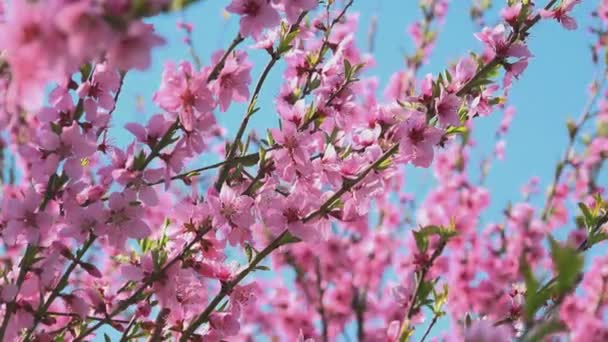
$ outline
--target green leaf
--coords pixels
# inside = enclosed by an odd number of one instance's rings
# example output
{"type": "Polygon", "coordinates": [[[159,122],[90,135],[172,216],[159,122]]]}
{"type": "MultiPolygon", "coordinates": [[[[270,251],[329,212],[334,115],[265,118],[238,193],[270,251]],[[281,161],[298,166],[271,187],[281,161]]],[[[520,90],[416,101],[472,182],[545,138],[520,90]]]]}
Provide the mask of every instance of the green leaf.
{"type": "Polygon", "coordinates": [[[419,231],[413,231],[414,236],[416,244],[417,247],[420,252],[425,253],[428,248],[428,236],[423,233],[419,231]]]}
{"type": "Polygon", "coordinates": [[[583,257],[576,249],[569,246],[562,246],[550,236],[549,239],[551,250],[552,260],[557,272],[557,283],[556,287],[558,296],[564,294],[571,289],[576,283],[583,266],[583,257]]]}
{"type": "Polygon", "coordinates": [[[560,322],[556,320],[549,320],[549,321],[542,323],[539,327],[535,329],[533,334],[528,338],[524,341],[543,341],[545,337],[551,334],[558,332],[565,331],[566,329],[564,325],[560,322]]]}
{"type": "MultiPolygon", "coordinates": [[[[429,294],[433,291],[434,287],[434,283],[431,281],[426,281],[422,280],[419,286],[418,294],[417,298],[414,299],[414,303],[417,303],[417,307],[419,307],[426,304],[430,304],[432,301],[428,300],[429,294]]],[[[419,277],[419,275],[416,276],[419,277]]]]}
{"type": "Polygon", "coordinates": [[[382,171],[387,169],[392,165],[392,161],[390,158],[386,158],[388,159],[383,160],[380,164],[375,167],[375,170],[380,171],[382,171]]]}
{"type": "Polygon", "coordinates": [[[595,218],[594,216],[589,209],[584,203],[580,202],[579,201],[578,205],[583,215],[587,229],[592,229],[595,225],[595,218]]]}
{"type": "Polygon", "coordinates": [[[134,158],[133,163],[133,167],[137,170],[139,170],[143,168],[145,163],[146,157],[146,153],[145,155],[144,151],[140,151],[140,153],[134,158]]]}
{"type": "Polygon", "coordinates": [[[245,252],[247,257],[247,261],[249,262],[251,261],[253,256],[253,252],[251,246],[249,244],[245,244],[245,252]]]}
{"type": "Polygon", "coordinates": [[[298,238],[294,236],[289,232],[286,232],[286,234],[284,234],[279,242],[279,245],[284,245],[292,243],[300,242],[301,240],[298,238]]]}
{"type": "Polygon", "coordinates": [[[463,135],[468,134],[468,128],[465,126],[460,126],[456,127],[452,126],[446,130],[446,134],[449,135],[456,134],[463,135]]]}
{"type": "Polygon", "coordinates": [[[254,268],[257,270],[268,271],[271,269],[267,266],[263,265],[259,265],[254,268]]]}
{"type": "Polygon", "coordinates": [[[588,239],[588,245],[591,246],[592,246],[602,241],[608,240],[608,234],[605,233],[601,231],[594,234],[591,234],[589,238],[588,239]]]}
{"type": "Polygon", "coordinates": [[[245,166],[251,166],[256,165],[259,160],[260,160],[260,155],[255,153],[251,153],[253,154],[250,154],[241,158],[241,163],[245,166]]]}
{"type": "Polygon", "coordinates": [[[273,146],[275,145],[275,142],[270,131],[271,130],[267,130],[267,137],[268,145],[272,147],[273,146]]]}
{"type": "Polygon", "coordinates": [[[92,71],[92,66],[90,63],[86,63],[82,65],[80,69],[81,75],[81,81],[84,82],[89,79],[90,75],[92,71]]]}
{"type": "Polygon", "coordinates": [[[352,75],[353,69],[351,63],[347,60],[349,59],[344,59],[344,67],[345,79],[348,80],[352,77],[352,75]]]}
{"type": "Polygon", "coordinates": [[[452,81],[452,77],[451,73],[447,70],[445,70],[446,80],[449,82],[447,83],[451,83],[452,81]]]}
{"type": "Polygon", "coordinates": [[[277,53],[280,55],[284,53],[289,51],[292,47],[291,42],[292,44],[293,40],[298,36],[299,30],[294,30],[294,31],[287,33],[281,40],[277,49],[277,53]]]}
{"type": "Polygon", "coordinates": [[[311,91],[317,89],[321,84],[321,79],[317,77],[313,78],[315,79],[312,79],[309,85],[309,91],[311,91]]]}
{"type": "Polygon", "coordinates": [[[178,11],[182,10],[189,5],[195,2],[197,0],[172,0],[170,6],[170,10],[173,11],[178,11]]]}
{"type": "Polygon", "coordinates": [[[104,341],[107,342],[112,342],[112,341],[108,334],[106,333],[104,333],[104,341]]]}
{"type": "Polygon", "coordinates": [[[544,303],[549,297],[549,292],[547,291],[538,292],[539,286],[539,282],[535,277],[528,263],[522,258],[521,265],[521,272],[524,277],[526,288],[525,300],[524,309],[524,316],[527,322],[528,321],[532,320],[536,312],[544,303]]]}

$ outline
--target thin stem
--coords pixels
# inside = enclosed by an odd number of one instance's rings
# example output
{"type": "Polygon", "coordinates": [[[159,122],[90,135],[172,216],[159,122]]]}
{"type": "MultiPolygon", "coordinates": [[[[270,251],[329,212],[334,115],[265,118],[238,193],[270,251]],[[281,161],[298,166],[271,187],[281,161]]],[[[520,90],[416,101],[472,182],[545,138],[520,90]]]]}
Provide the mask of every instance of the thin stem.
{"type": "Polygon", "coordinates": [[[235,49],[245,38],[238,34],[233,40],[230,45],[220,59],[213,69],[210,73],[207,79],[207,82],[210,82],[216,79],[223,68],[226,61],[228,57],[235,49]]]}
{"type": "Polygon", "coordinates": [[[315,268],[316,276],[316,285],[319,296],[319,304],[318,311],[321,317],[322,337],[322,342],[328,342],[328,325],[329,324],[328,320],[323,301],[325,291],[322,285],[321,271],[320,266],[320,262],[318,258],[316,258],[315,268]]]}
{"type": "Polygon", "coordinates": [[[421,269],[417,273],[417,278],[414,291],[405,316],[402,322],[400,332],[400,336],[399,340],[401,340],[405,335],[409,333],[407,326],[408,322],[419,308],[417,304],[417,298],[421,290],[422,286],[429,271],[435,261],[441,254],[447,243],[446,239],[442,239],[437,247],[434,251],[429,261],[422,265],[421,269]]]}
{"type": "Polygon", "coordinates": [[[20,269],[16,283],[17,287],[16,293],[14,297],[11,301],[6,304],[5,314],[0,327],[0,341],[4,341],[4,336],[10,320],[11,315],[16,309],[16,301],[23,283],[26,275],[29,270],[35,259],[31,254],[34,253],[37,248],[32,244],[28,244],[20,265],[20,269]]]}
{"type": "Polygon", "coordinates": [[[129,333],[136,321],[137,315],[133,315],[133,316],[125,329],[122,334],[120,340],[120,342],[125,342],[129,340],[129,333]]]}
{"type": "MultiPolygon", "coordinates": [[[[549,321],[548,319],[551,315],[555,308],[557,308],[565,296],[565,293],[558,298],[554,302],[545,312],[541,321],[549,321]]],[[[604,224],[608,223],[608,212],[599,218],[596,224],[589,233],[590,236],[600,230],[604,224]]],[[[553,277],[542,287],[536,292],[536,296],[544,292],[549,290],[557,281],[557,277],[553,277]]],[[[591,244],[590,246],[587,238],[578,246],[577,250],[579,253],[583,253],[591,247],[591,244]]],[[[521,336],[521,340],[525,340],[525,339],[530,333],[533,329],[535,325],[533,321],[533,323],[529,325],[521,336]]],[[[576,289],[582,277],[580,277],[572,288],[572,289],[576,289]]]]}
{"type": "MultiPolygon", "coordinates": [[[[464,85],[461,88],[456,94],[458,96],[462,96],[469,92],[478,80],[479,80],[495,67],[503,62],[503,57],[499,56],[496,56],[481,69],[478,72],[475,76],[464,85]]],[[[515,30],[511,35],[508,41],[508,46],[510,46],[517,41],[521,37],[525,37],[528,30],[532,28],[541,18],[540,14],[537,14],[529,23],[519,30],[515,30]]],[[[552,0],[543,8],[549,9],[558,1],[556,0],[552,0]]]]}
{"type": "Polygon", "coordinates": [[[79,264],[89,248],[90,248],[96,239],[95,235],[91,234],[82,247],[78,252],[68,267],[47,299],[36,311],[32,327],[28,329],[24,339],[27,341],[35,330],[37,326],[46,314],[46,312],[61,292],[68,284],[69,277],[79,264]]]}
{"type": "Polygon", "coordinates": [[[364,328],[366,300],[366,296],[367,289],[362,292],[358,289],[355,288],[355,297],[353,303],[353,307],[355,311],[356,320],[357,324],[357,341],[361,342],[365,341],[365,332],[364,328]]]}
{"type": "Polygon", "coordinates": [[[582,112],[576,123],[569,130],[569,139],[563,155],[557,165],[553,180],[544,206],[541,212],[541,218],[544,222],[548,219],[550,212],[551,206],[557,190],[556,189],[566,164],[569,159],[574,149],[574,144],[578,135],[580,132],[583,125],[590,119],[592,112],[592,108],[597,101],[601,92],[601,87],[606,81],[608,74],[605,70],[602,77],[601,81],[597,83],[597,90],[589,97],[587,102],[583,108],[582,112]]]}
{"type": "MultiPolygon", "coordinates": [[[[347,11],[353,4],[355,0],[349,0],[342,10],[332,21],[326,29],[324,39],[319,51],[318,55],[310,69],[308,73],[306,81],[300,98],[303,98],[308,95],[311,91],[310,86],[312,79],[313,74],[316,72],[316,69],[321,62],[325,53],[329,48],[330,43],[329,40],[330,34],[336,24],[342,20],[345,15],[347,11]]],[[[329,9],[330,2],[326,3],[329,9]]],[[[328,15],[329,18],[329,12],[328,15]]]]}
{"type": "MultiPolygon", "coordinates": [[[[51,316],[71,317],[73,318],[82,319],[80,318],[82,317],[75,313],[66,312],[62,312],[48,311],[47,314],[51,316]]],[[[85,319],[90,320],[107,322],[108,320],[107,318],[103,317],[90,316],[86,316],[85,319]]],[[[118,324],[127,324],[131,321],[119,319],[113,319],[108,321],[118,324]]]]}
{"type": "Polygon", "coordinates": [[[231,280],[222,284],[221,289],[218,294],[214,297],[202,313],[193,320],[189,327],[185,329],[180,339],[183,342],[188,341],[190,337],[199,326],[208,321],[209,317],[226,295],[232,292],[233,288],[251,272],[255,269],[258,264],[268,255],[285,243],[284,240],[288,235],[288,231],[285,230],[265,248],[253,258],[253,260],[231,280]]]}
{"type": "Polygon", "coordinates": [[[357,184],[365,178],[371,171],[376,169],[398,151],[399,144],[395,144],[385,152],[384,152],[382,156],[359,173],[357,177],[352,180],[348,179],[343,182],[343,186],[337,191],[327,200],[323,203],[319,209],[309,214],[301,220],[305,223],[310,221],[316,217],[321,216],[327,213],[331,206],[333,206],[338,199],[353,188],[357,184]]]}
{"type": "Polygon", "coordinates": [[[162,342],[163,338],[162,335],[162,331],[167,322],[168,315],[170,314],[170,310],[166,308],[161,310],[161,311],[157,316],[155,324],[155,328],[154,331],[149,340],[149,342],[162,342]]]}
{"type": "MultiPolygon", "coordinates": [[[[130,297],[120,302],[120,303],[111,313],[107,315],[107,320],[111,319],[119,314],[136,302],[144,291],[157,280],[159,276],[163,274],[172,266],[183,258],[195,244],[201,241],[205,234],[212,229],[208,227],[197,233],[197,236],[189,243],[185,246],[181,253],[169,262],[158,272],[147,278],[147,279],[130,297]]],[[[74,341],[81,341],[86,337],[106,323],[101,321],[82,331],[74,341]]]]}
{"type": "Polygon", "coordinates": [[[161,150],[168,145],[171,141],[174,133],[179,126],[179,120],[176,120],[169,128],[162,137],[153,147],[150,153],[146,158],[143,164],[140,166],[139,171],[143,170],[151,163],[153,159],[160,155],[161,150]]]}
{"type": "Polygon", "coordinates": [[[424,342],[427,337],[434,326],[437,323],[439,316],[435,314],[430,324],[427,328],[423,336],[420,341],[420,342],[424,342]]]}
{"type": "MultiPolygon", "coordinates": [[[[272,52],[271,54],[271,58],[261,74],[257,82],[248,105],[247,110],[242,120],[234,140],[228,152],[226,159],[226,165],[223,166],[220,171],[217,182],[215,184],[215,190],[220,191],[223,184],[226,180],[228,176],[228,173],[241,143],[242,136],[243,136],[251,118],[256,111],[255,106],[261,90],[270,72],[274,66],[281,57],[280,53],[272,52]]],[[[295,23],[290,26],[289,33],[295,32],[299,28],[300,23],[308,12],[304,11],[295,23]]]]}

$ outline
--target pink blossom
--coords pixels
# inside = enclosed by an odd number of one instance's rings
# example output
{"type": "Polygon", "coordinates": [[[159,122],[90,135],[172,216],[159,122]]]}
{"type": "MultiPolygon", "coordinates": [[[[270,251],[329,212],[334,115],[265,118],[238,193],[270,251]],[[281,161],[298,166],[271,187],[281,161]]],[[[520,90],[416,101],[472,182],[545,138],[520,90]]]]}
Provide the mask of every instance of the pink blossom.
{"type": "Polygon", "coordinates": [[[505,341],[510,341],[511,335],[506,327],[502,326],[495,327],[492,323],[485,320],[475,320],[472,324],[465,332],[464,340],[467,342],[477,342],[498,341],[496,342],[505,341]]]}
{"type": "Polygon", "coordinates": [[[442,126],[446,126],[450,125],[455,126],[460,126],[460,121],[458,111],[461,103],[460,98],[454,94],[450,94],[443,90],[442,90],[438,99],[435,105],[435,110],[442,126]]]}
{"type": "MultiPolygon", "coordinates": [[[[207,199],[213,214],[213,220],[214,224],[228,234],[234,229],[241,229],[248,230],[254,220],[252,212],[253,200],[247,196],[239,195],[235,189],[226,185],[222,187],[219,196],[210,195],[207,199]]],[[[240,238],[238,242],[243,242],[240,238]]]]}
{"type": "Polygon", "coordinates": [[[154,33],[154,26],[136,21],[130,24],[125,33],[107,52],[107,57],[110,65],[124,71],[134,68],[139,70],[143,70],[147,69],[151,62],[150,50],[154,47],[164,44],[164,39],[154,33]]]}
{"type": "Polygon", "coordinates": [[[552,18],[558,21],[565,28],[569,30],[573,30],[577,28],[577,24],[574,18],[571,16],[569,14],[575,6],[581,2],[580,0],[564,0],[561,5],[554,9],[550,10],[540,9],[540,15],[544,18],[552,18]]]}
{"type": "Polygon", "coordinates": [[[318,3],[317,0],[274,0],[275,3],[280,3],[283,5],[286,16],[289,23],[294,23],[302,12],[311,10],[316,7],[318,3]]]}
{"type": "Polygon", "coordinates": [[[485,28],[479,33],[475,34],[476,38],[483,42],[490,51],[491,53],[490,57],[494,59],[494,56],[503,57],[508,57],[527,58],[531,57],[531,54],[526,46],[522,43],[510,43],[504,25],[500,24],[492,28],[485,28]]]}
{"type": "Polygon", "coordinates": [[[193,71],[191,64],[187,62],[181,62],[176,70],[174,63],[168,63],[165,67],[163,74],[163,78],[160,89],[154,95],[154,102],[167,111],[175,115],[179,116],[180,122],[186,131],[192,131],[194,128],[194,121],[200,117],[208,115],[215,105],[210,91],[207,86],[206,74],[193,71]]]}
{"type": "Polygon", "coordinates": [[[136,202],[135,192],[128,190],[121,193],[115,192],[109,196],[109,209],[107,215],[106,221],[108,225],[105,229],[105,233],[112,244],[117,247],[121,248],[127,238],[142,239],[147,237],[152,233],[147,224],[140,218],[143,210],[140,204],[136,202]]]}
{"type": "Polygon", "coordinates": [[[301,195],[292,194],[286,198],[282,198],[282,196],[274,196],[265,200],[263,204],[264,209],[262,214],[264,221],[273,234],[277,235],[281,234],[284,230],[288,230],[293,235],[305,241],[318,241],[321,237],[321,233],[313,223],[303,222],[303,220],[311,210],[312,205],[303,194],[301,195]]]}
{"type": "Polygon", "coordinates": [[[421,167],[428,167],[433,159],[433,154],[434,146],[438,144],[442,136],[441,130],[427,125],[423,114],[418,112],[411,112],[403,122],[399,126],[400,148],[401,154],[415,165],[421,167]]]}
{"type": "Polygon", "coordinates": [[[247,36],[251,35],[255,37],[259,37],[263,29],[266,28],[271,27],[279,23],[280,18],[277,12],[267,0],[233,0],[226,8],[227,11],[233,13],[241,15],[240,24],[240,32],[243,36],[247,36]]]}
{"type": "MultiPolygon", "coordinates": [[[[246,102],[249,97],[249,85],[251,81],[250,72],[253,65],[248,61],[246,53],[242,52],[238,52],[227,59],[217,79],[211,83],[211,88],[216,96],[222,111],[226,111],[230,105],[232,101],[241,102],[246,102]]],[[[213,61],[217,63],[224,51],[218,51],[213,57],[213,61]]]]}

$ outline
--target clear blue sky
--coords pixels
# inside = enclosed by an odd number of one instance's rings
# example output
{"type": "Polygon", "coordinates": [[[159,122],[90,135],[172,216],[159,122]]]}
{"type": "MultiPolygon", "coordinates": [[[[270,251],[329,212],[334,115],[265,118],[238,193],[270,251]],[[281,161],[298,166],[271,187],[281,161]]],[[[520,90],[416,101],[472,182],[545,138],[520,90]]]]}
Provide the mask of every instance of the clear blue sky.
{"type": "MultiPolygon", "coordinates": [[[[587,1],[576,8],[575,13],[580,28],[575,31],[566,31],[554,21],[541,23],[532,29],[529,47],[535,56],[524,75],[511,90],[510,103],[516,106],[517,113],[508,136],[506,158],[494,164],[486,183],[492,194],[492,206],[485,216],[486,221],[497,218],[507,202],[521,200],[520,187],[533,176],[541,177],[541,189],[545,189],[551,179],[556,161],[560,158],[567,141],[565,122],[568,117],[577,117],[586,100],[587,86],[594,73],[589,47],[591,36],[587,31],[590,21],[590,13],[596,1],[587,1]]],[[[411,48],[411,42],[405,33],[407,25],[420,17],[417,0],[356,0],[352,11],[360,14],[360,32],[357,36],[361,48],[365,48],[367,31],[372,14],[379,16],[375,53],[377,65],[370,73],[379,78],[382,90],[392,72],[403,68],[402,55],[411,48]]],[[[141,121],[159,111],[149,100],[159,84],[163,61],[189,59],[189,54],[181,40],[185,34],[175,28],[175,22],[183,16],[173,14],[156,18],[151,21],[168,42],[168,46],[155,50],[153,66],[146,72],[132,72],[127,77],[115,116],[113,134],[121,147],[132,139],[122,127],[125,122],[133,120],[141,121]],[[139,95],[144,96],[144,113],[137,113],[135,97],[139,95]]],[[[453,0],[430,62],[423,67],[422,73],[443,71],[448,63],[472,50],[480,52],[482,47],[472,34],[479,29],[469,19],[469,0],[453,0]]],[[[194,44],[204,64],[208,64],[213,51],[227,46],[236,33],[239,18],[232,16],[227,19],[221,14],[229,1],[201,1],[187,10],[183,17],[195,25],[194,44]]],[[[250,126],[259,129],[276,126],[277,117],[273,109],[273,98],[280,86],[282,72],[280,66],[272,71],[259,100],[260,109],[250,126]]],[[[480,147],[474,156],[474,163],[478,163],[480,156],[490,154],[494,146],[494,133],[502,116],[496,115],[477,120],[475,137],[480,147]]],[[[228,112],[218,114],[218,120],[234,135],[246,106],[233,104],[228,112]]],[[[407,181],[409,189],[421,196],[430,183],[428,173],[416,171],[407,181]]],[[[265,53],[251,53],[251,57],[256,66],[251,76],[255,80],[267,58],[265,53]]],[[[491,24],[498,15],[495,8],[488,17],[491,24]]],[[[497,6],[504,1],[494,1],[497,6]]],[[[249,39],[243,46],[251,44],[249,39]]]]}

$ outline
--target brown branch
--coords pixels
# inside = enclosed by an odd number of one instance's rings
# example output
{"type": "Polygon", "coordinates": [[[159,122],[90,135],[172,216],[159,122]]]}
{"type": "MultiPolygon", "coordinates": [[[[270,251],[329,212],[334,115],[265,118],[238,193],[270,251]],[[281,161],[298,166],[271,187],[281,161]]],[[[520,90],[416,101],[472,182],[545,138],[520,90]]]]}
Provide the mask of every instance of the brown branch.
{"type": "MultiPolygon", "coordinates": [[[[228,152],[226,159],[226,164],[220,170],[217,182],[215,184],[215,190],[220,191],[223,184],[226,180],[232,163],[236,156],[237,151],[241,142],[242,137],[251,118],[255,112],[255,105],[261,90],[270,72],[281,56],[278,52],[271,52],[271,58],[258,79],[245,114],[242,120],[234,140],[228,152]]],[[[295,32],[299,27],[300,23],[304,18],[308,12],[304,11],[300,16],[296,22],[292,24],[288,32],[291,33],[295,32]]]]}
{"type": "MultiPolygon", "coordinates": [[[[136,302],[139,298],[141,294],[172,266],[183,258],[190,250],[194,245],[202,240],[206,233],[208,233],[211,229],[210,227],[206,227],[199,232],[197,232],[197,236],[189,243],[184,248],[180,254],[166,264],[157,272],[148,277],[138,289],[126,299],[120,302],[118,306],[109,314],[106,316],[109,320],[121,313],[136,302]]],[[[106,323],[101,321],[82,331],[74,341],[81,341],[86,337],[106,323]]]]}

